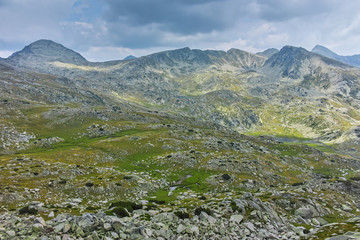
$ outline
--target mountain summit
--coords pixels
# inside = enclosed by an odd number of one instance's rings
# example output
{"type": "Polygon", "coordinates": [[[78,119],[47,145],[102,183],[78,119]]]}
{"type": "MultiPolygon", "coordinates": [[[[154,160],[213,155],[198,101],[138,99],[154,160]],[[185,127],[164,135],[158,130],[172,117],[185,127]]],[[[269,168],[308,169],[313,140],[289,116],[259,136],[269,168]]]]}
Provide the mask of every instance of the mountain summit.
{"type": "Polygon", "coordinates": [[[17,66],[25,67],[29,67],[31,68],[37,65],[42,64],[45,62],[53,62],[57,61],[61,62],[82,65],[89,63],[85,58],[78,53],[72,50],[67,48],[60,44],[49,40],[39,40],[30,44],[20,51],[16,52],[9,57],[8,61],[17,66]]]}
{"type": "Polygon", "coordinates": [[[266,61],[265,65],[266,71],[272,71],[277,70],[281,73],[282,77],[288,77],[293,79],[297,79],[301,78],[305,75],[311,73],[310,69],[318,67],[320,63],[325,64],[324,66],[330,67],[341,68],[351,68],[351,66],[324,56],[308,51],[304,48],[291,46],[284,46],[279,52],[273,55],[266,61]],[[268,69],[271,68],[272,70],[268,69]]]}
{"type": "Polygon", "coordinates": [[[319,54],[330,58],[337,59],[340,57],[340,56],[336,54],[336,53],[325,47],[320,45],[316,45],[311,51],[311,52],[319,54]]]}
{"type": "Polygon", "coordinates": [[[279,50],[275,48],[269,48],[262,52],[258,52],[255,54],[269,58],[273,55],[279,52],[279,50]]]}
{"type": "Polygon", "coordinates": [[[132,55],[129,55],[122,60],[132,60],[138,58],[132,55]]]}

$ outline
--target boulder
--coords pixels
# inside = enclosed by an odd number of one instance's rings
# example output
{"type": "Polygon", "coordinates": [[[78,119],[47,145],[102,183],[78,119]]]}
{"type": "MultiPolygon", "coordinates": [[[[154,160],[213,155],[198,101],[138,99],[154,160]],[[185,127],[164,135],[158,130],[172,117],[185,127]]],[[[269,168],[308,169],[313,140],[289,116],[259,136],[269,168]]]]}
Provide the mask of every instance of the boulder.
{"type": "Polygon", "coordinates": [[[238,224],[239,223],[243,220],[243,216],[241,215],[233,215],[230,217],[230,221],[238,224]]]}
{"type": "Polygon", "coordinates": [[[300,208],[295,211],[295,215],[301,216],[302,218],[306,219],[310,219],[315,215],[312,209],[308,208],[307,208],[303,207],[305,208],[300,208]]]}

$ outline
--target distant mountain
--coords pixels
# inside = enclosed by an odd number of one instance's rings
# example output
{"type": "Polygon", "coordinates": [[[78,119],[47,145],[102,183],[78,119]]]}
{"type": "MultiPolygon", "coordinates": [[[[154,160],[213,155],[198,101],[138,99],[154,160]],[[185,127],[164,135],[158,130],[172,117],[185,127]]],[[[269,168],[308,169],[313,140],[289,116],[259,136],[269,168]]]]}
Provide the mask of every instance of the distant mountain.
{"type": "Polygon", "coordinates": [[[342,56],[337,54],[329,49],[325,47],[320,45],[316,45],[312,50],[312,52],[328,57],[356,67],[360,67],[360,54],[349,56],[342,56]]]}
{"type": "Polygon", "coordinates": [[[130,55],[126,57],[122,60],[132,60],[138,58],[132,55],[130,55]]]}
{"type": "Polygon", "coordinates": [[[273,55],[279,52],[279,50],[275,48],[270,48],[266,50],[265,51],[256,53],[258,55],[263,56],[269,58],[273,55]]]}
{"type": "Polygon", "coordinates": [[[330,58],[337,59],[337,60],[341,59],[341,56],[338,55],[329,49],[325,47],[320,45],[316,45],[311,51],[311,52],[319,54],[330,58]]]}
{"type": "Polygon", "coordinates": [[[78,53],[61,45],[50,40],[39,40],[30,44],[20,51],[16,52],[6,59],[8,62],[16,66],[20,67],[35,68],[35,69],[42,68],[44,63],[55,62],[70,63],[72,64],[85,65],[89,62],[78,53]]]}

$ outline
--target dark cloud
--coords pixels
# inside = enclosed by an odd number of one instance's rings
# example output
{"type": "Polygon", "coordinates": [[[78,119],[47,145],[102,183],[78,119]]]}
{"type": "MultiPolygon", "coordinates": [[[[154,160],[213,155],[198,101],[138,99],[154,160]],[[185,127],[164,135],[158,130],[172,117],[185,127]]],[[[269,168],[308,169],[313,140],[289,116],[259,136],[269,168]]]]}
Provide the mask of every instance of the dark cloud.
{"type": "MultiPolygon", "coordinates": [[[[108,36],[114,44],[132,48],[141,48],[165,46],[170,47],[180,47],[189,45],[190,41],[186,41],[186,39],[194,41],[207,35],[212,35],[215,33],[221,33],[235,27],[241,19],[245,19],[253,14],[256,14],[256,5],[251,1],[241,0],[152,0],[103,0],[107,4],[103,16],[103,20],[105,25],[108,30],[108,36]]],[[[218,40],[224,37],[217,35],[218,40]]],[[[214,39],[209,39],[209,41],[214,41],[214,39]]]]}
{"type": "Polygon", "coordinates": [[[226,9],[228,1],[218,0],[160,0],[155,0],[151,1],[147,0],[104,0],[108,5],[108,9],[104,15],[104,19],[110,23],[116,23],[118,22],[125,23],[129,26],[137,27],[142,26],[149,26],[156,25],[160,30],[167,31],[174,33],[184,34],[205,33],[217,30],[218,32],[232,26],[231,25],[231,13],[234,12],[230,9],[226,9]]]}

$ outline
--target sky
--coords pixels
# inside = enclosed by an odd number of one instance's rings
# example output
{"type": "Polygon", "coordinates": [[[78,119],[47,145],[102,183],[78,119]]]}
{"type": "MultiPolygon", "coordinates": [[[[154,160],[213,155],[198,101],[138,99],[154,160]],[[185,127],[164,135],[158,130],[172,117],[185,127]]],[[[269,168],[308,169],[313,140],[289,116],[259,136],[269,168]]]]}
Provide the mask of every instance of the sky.
{"type": "Polygon", "coordinates": [[[236,48],[255,53],[270,48],[280,48],[286,45],[300,46],[310,50],[317,44],[323,45],[342,55],[360,54],[360,0],[0,0],[0,57],[6,57],[39,39],[50,39],[78,52],[91,61],[103,61],[121,59],[129,55],[141,56],[160,51],[185,47],[200,49],[210,49],[227,50],[231,48],[236,48]]]}

